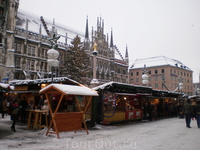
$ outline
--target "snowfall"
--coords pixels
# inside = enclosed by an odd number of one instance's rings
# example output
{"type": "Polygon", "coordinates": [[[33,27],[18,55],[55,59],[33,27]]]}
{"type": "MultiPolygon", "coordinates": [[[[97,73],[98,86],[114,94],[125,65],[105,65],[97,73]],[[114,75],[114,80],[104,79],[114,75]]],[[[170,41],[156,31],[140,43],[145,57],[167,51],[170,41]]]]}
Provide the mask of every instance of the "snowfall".
{"type": "Polygon", "coordinates": [[[192,120],[190,129],[185,127],[185,120],[176,118],[168,118],[160,119],[156,121],[136,121],[116,124],[106,125],[97,125],[89,128],[89,135],[84,130],[75,132],[65,132],[59,133],[61,139],[58,139],[56,134],[50,134],[46,136],[47,129],[45,128],[41,130],[33,131],[35,130],[27,130],[27,125],[17,122],[16,127],[16,132],[11,132],[10,127],[12,122],[9,115],[4,118],[0,118],[0,149],[5,150],[58,150],[96,150],[100,149],[105,150],[119,150],[121,149],[126,150],[130,150],[134,149],[139,150],[179,150],[177,149],[186,150],[190,149],[195,150],[199,150],[200,148],[199,140],[200,130],[197,126],[195,120],[192,120]]]}

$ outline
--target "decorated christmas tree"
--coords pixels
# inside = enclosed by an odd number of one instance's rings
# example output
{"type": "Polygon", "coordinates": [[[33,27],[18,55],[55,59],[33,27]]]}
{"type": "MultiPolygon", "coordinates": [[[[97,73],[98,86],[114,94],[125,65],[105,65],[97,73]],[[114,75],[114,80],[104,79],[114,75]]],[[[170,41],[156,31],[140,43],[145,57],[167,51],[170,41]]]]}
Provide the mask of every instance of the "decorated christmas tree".
{"type": "Polygon", "coordinates": [[[64,67],[62,68],[62,72],[63,72],[65,76],[78,82],[82,84],[84,84],[88,85],[89,83],[89,81],[87,79],[87,75],[90,69],[89,68],[89,58],[88,54],[84,51],[84,46],[82,42],[81,41],[80,37],[77,35],[73,40],[71,43],[71,44],[65,55],[64,67]]]}

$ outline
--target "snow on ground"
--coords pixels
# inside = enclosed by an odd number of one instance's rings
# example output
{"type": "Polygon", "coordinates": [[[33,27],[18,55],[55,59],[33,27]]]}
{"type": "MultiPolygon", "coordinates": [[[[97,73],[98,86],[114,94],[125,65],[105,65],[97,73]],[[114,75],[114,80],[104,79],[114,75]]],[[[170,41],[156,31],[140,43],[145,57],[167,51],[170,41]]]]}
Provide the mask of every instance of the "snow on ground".
{"type": "Polygon", "coordinates": [[[186,150],[191,149],[196,150],[200,150],[199,140],[200,130],[196,126],[196,121],[192,121],[191,126],[193,127],[190,129],[185,127],[185,120],[176,118],[168,118],[155,121],[135,121],[133,122],[116,124],[108,126],[98,125],[92,128],[89,128],[89,135],[87,135],[85,131],[77,131],[77,133],[71,132],[66,132],[60,133],[60,139],[58,139],[56,135],[52,134],[46,136],[46,128],[42,130],[35,131],[31,130],[27,130],[27,126],[18,122],[16,128],[17,132],[10,131],[10,127],[12,122],[9,116],[6,116],[6,118],[0,118],[0,149],[5,150],[48,150],[58,150],[56,149],[65,150],[96,150],[100,149],[105,150],[133,150],[131,149],[138,150],[179,150],[177,149],[186,150]]]}

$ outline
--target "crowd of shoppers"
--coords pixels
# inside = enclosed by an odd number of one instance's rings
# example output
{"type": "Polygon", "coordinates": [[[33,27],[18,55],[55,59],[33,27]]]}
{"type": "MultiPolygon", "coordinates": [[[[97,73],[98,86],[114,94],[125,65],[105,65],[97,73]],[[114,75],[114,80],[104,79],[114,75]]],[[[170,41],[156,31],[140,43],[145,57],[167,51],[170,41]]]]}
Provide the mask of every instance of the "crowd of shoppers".
{"type": "MultiPolygon", "coordinates": [[[[27,97],[22,97],[22,98],[18,100],[19,99],[14,99],[13,101],[9,101],[8,98],[4,97],[0,98],[0,112],[2,115],[2,117],[3,119],[6,114],[10,115],[10,119],[12,120],[12,124],[11,129],[13,132],[16,132],[15,126],[16,122],[20,121],[22,123],[27,123],[28,119],[28,109],[35,109],[37,108],[41,110],[45,110],[49,111],[48,105],[48,101],[46,100],[44,95],[40,95],[40,97],[39,101],[38,106],[35,106],[34,101],[32,101],[32,100],[28,102],[26,98],[27,97]]],[[[45,118],[43,114],[42,117],[42,125],[45,124],[45,118]]],[[[34,116],[31,116],[31,118],[34,118],[34,116]]]]}
{"type": "Polygon", "coordinates": [[[183,103],[172,102],[170,103],[166,102],[162,105],[161,103],[153,104],[155,103],[146,102],[145,104],[144,102],[143,109],[143,114],[144,120],[158,120],[156,119],[163,116],[164,117],[175,117],[184,118],[183,115],[183,103]]]}
{"type": "Polygon", "coordinates": [[[188,99],[182,102],[165,102],[162,106],[161,103],[154,104],[149,102],[144,103],[143,106],[143,119],[146,120],[151,120],[149,121],[157,120],[157,118],[162,117],[177,117],[180,119],[184,119],[185,117],[186,126],[187,128],[191,128],[190,124],[192,119],[197,121],[197,127],[200,128],[200,100],[196,100],[191,101],[191,99],[188,99]]]}

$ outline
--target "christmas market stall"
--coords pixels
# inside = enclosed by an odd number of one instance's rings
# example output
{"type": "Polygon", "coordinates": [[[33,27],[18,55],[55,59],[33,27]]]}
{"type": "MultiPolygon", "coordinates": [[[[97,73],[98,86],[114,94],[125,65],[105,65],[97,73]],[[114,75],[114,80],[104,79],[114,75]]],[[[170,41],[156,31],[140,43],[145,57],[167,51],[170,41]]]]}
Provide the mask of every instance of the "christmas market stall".
{"type": "Polygon", "coordinates": [[[99,99],[97,107],[97,121],[98,123],[107,124],[117,122],[127,121],[134,120],[138,120],[143,118],[142,109],[142,101],[148,99],[148,96],[152,95],[151,94],[152,88],[143,86],[140,86],[122,83],[114,82],[111,82],[104,84],[94,88],[93,89],[98,91],[99,95],[99,99]]]}
{"type": "Polygon", "coordinates": [[[159,90],[153,89],[152,92],[151,103],[156,104],[161,103],[163,106],[165,102],[171,103],[176,102],[180,102],[179,99],[182,95],[182,93],[173,91],[159,90]]]}
{"type": "Polygon", "coordinates": [[[91,101],[93,96],[98,96],[97,92],[89,88],[82,85],[79,86],[73,85],[55,84],[51,84],[40,90],[39,94],[45,94],[46,97],[48,101],[48,103],[50,110],[51,121],[47,131],[46,134],[47,135],[50,133],[56,134],[58,138],[60,138],[59,133],[62,132],[75,131],[80,130],[84,130],[89,134],[85,121],[87,112],[90,111],[91,105],[91,101]],[[53,100],[57,98],[57,101],[53,100]]]}
{"type": "Polygon", "coordinates": [[[152,104],[156,105],[157,107],[158,118],[159,116],[163,116],[167,114],[165,113],[169,111],[168,110],[164,110],[169,108],[173,105],[180,104],[178,105],[183,105],[183,101],[184,102],[181,98],[183,98],[182,95],[184,95],[180,92],[165,90],[160,90],[152,89],[152,96],[150,102],[152,104]]]}
{"type": "Polygon", "coordinates": [[[8,92],[8,96],[18,100],[21,101],[22,97],[26,97],[26,99],[30,105],[31,100],[32,101],[33,101],[35,106],[37,106],[40,98],[39,92],[40,90],[53,82],[54,83],[59,83],[73,85],[77,85],[81,84],[69,78],[65,77],[54,77],[52,81],[52,78],[46,78],[38,79],[30,80],[32,79],[22,80],[15,80],[9,81],[9,84],[14,86],[14,88],[13,90],[8,92]]]}

